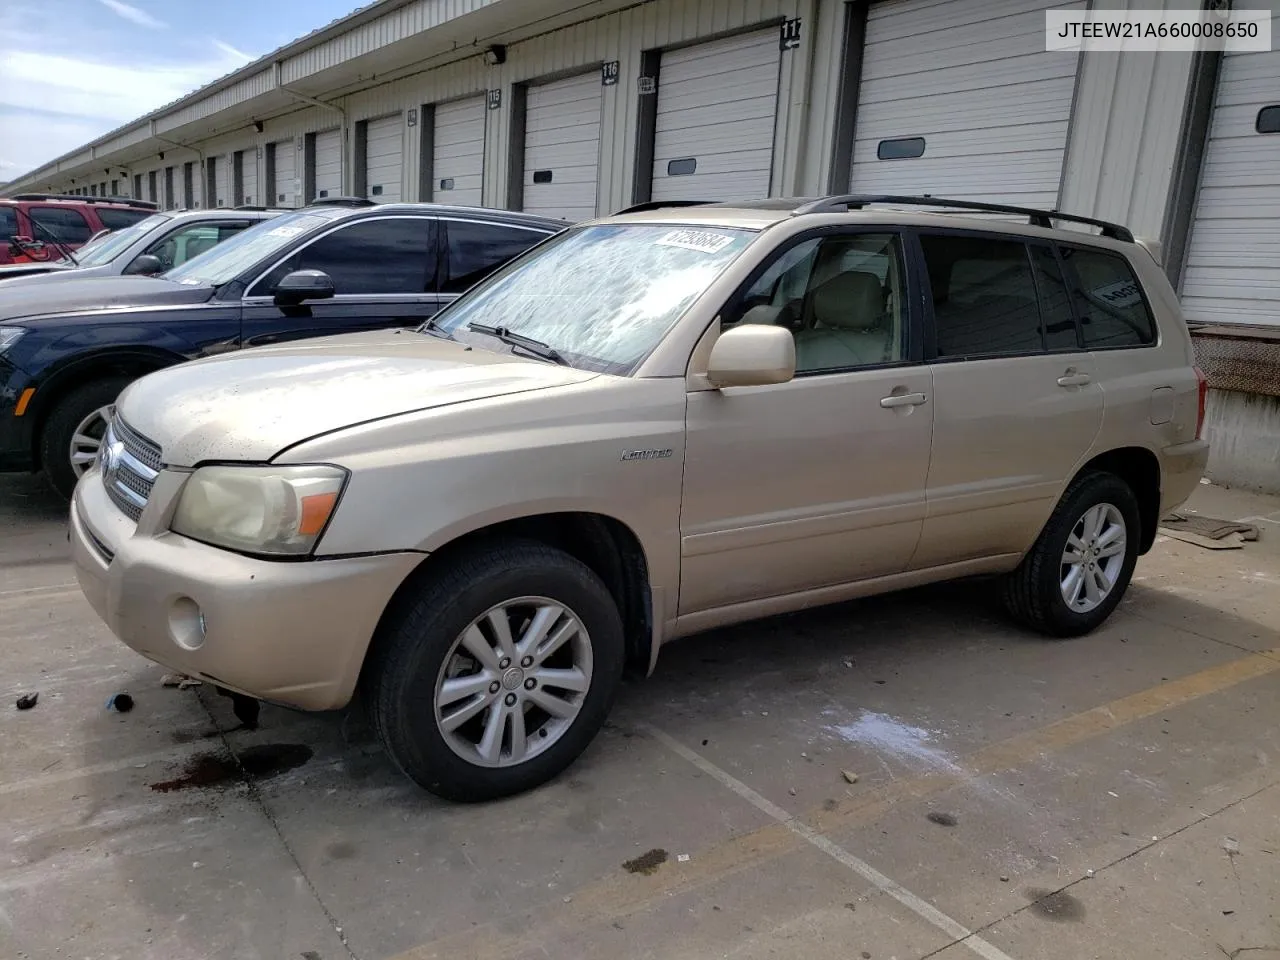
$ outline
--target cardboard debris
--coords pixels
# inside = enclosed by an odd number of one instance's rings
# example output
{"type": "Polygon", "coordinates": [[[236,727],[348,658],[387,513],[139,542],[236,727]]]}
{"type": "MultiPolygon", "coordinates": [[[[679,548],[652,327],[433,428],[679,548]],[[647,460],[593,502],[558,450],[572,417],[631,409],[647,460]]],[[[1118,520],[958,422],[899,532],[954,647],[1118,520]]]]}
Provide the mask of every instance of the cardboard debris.
{"type": "Polygon", "coordinates": [[[1164,518],[1159,528],[1159,533],[1177,540],[1214,550],[1239,549],[1243,547],[1244,542],[1259,540],[1259,528],[1254,525],[1219,519],[1193,514],[1174,513],[1164,518]]]}

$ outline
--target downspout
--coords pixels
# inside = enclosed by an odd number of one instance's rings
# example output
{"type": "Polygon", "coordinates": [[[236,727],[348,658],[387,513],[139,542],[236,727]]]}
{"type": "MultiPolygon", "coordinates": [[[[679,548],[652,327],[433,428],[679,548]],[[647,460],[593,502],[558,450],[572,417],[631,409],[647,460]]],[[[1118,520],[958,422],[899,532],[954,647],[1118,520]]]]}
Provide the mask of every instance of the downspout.
{"type": "MultiPolygon", "coordinates": [[[[199,160],[202,181],[206,180],[205,171],[206,158],[202,149],[198,147],[186,144],[179,143],[153,133],[151,137],[165,143],[184,149],[191,149],[197,153],[199,160]]],[[[207,196],[205,200],[206,209],[209,205],[207,196]]]]}
{"type": "Polygon", "coordinates": [[[342,162],[342,171],[343,193],[348,194],[352,191],[347,185],[348,172],[351,164],[347,162],[347,150],[349,143],[350,130],[347,113],[344,108],[333,103],[323,101],[295,91],[284,85],[281,81],[281,62],[278,60],[273,63],[273,76],[274,86],[282,92],[300,102],[319,107],[333,110],[339,113],[341,120],[343,151],[342,162]]]}

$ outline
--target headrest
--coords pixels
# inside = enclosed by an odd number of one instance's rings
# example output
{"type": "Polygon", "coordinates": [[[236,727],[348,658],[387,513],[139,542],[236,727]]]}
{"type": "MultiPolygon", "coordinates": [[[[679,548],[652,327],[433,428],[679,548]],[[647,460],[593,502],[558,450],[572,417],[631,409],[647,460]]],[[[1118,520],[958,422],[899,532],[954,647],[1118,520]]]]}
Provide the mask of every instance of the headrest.
{"type": "Polygon", "coordinates": [[[834,329],[866,329],[880,326],[884,309],[883,288],[879,279],[873,274],[860,271],[848,271],[836,275],[813,291],[812,300],[813,319],[821,326],[834,329]]]}

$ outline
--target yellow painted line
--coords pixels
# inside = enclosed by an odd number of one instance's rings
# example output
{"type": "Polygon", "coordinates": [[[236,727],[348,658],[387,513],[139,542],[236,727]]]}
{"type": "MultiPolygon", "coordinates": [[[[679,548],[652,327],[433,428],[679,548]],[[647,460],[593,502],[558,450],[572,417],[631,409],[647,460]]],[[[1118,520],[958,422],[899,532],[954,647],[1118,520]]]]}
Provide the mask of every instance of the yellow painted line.
{"type": "MultiPolygon", "coordinates": [[[[396,955],[392,960],[505,960],[528,953],[533,945],[553,943],[570,933],[632,915],[670,897],[697,890],[801,849],[806,843],[785,824],[772,823],[763,828],[722,841],[682,864],[669,863],[650,876],[613,873],[571,892],[571,901],[540,910],[521,923],[518,917],[501,918],[457,934],[445,936],[396,955]],[[522,930],[517,936],[503,932],[517,925],[522,930]]],[[[1144,690],[983,748],[961,761],[955,771],[935,772],[914,778],[898,780],[859,793],[829,808],[816,808],[793,818],[820,834],[874,821],[905,801],[928,797],[974,778],[1008,770],[1139,721],[1280,670],[1280,647],[1230,661],[1144,690]]]]}

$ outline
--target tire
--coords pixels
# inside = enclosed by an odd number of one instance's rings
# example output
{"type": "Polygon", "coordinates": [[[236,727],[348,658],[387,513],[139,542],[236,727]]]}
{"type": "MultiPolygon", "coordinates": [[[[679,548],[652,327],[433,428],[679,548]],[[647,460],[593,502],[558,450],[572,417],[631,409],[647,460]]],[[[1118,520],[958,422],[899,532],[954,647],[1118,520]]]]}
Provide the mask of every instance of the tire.
{"type": "Polygon", "coordinates": [[[40,440],[40,462],[49,483],[65,499],[69,501],[82,471],[73,463],[71,457],[71,445],[79,427],[92,413],[112,405],[132,379],[125,377],[111,377],[92,381],[76,388],[55,404],[44,425],[40,440]]]}
{"type": "Polygon", "coordinates": [[[624,633],[618,609],[606,586],[589,568],[565,553],[534,541],[514,541],[464,552],[417,586],[415,594],[389,611],[364,676],[364,688],[373,725],[391,758],[411,780],[444,799],[466,802],[486,801],[525,791],[556,777],[584,751],[604,723],[615,696],[625,661],[624,633]],[[549,641],[532,641],[522,630],[541,616],[548,625],[543,637],[568,637],[542,662],[528,663],[549,641]],[[494,622],[506,622],[516,645],[523,637],[535,645],[520,651],[506,667],[494,622]],[[446,682],[478,688],[444,706],[446,682]],[[547,682],[552,670],[586,689],[577,693],[547,682]],[[571,701],[574,715],[557,717],[538,705],[546,702],[562,712],[571,701]],[[525,732],[523,761],[515,756],[517,726],[525,732]],[[450,733],[445,727],[473,708],[479,710],[450,733]],[[498,745],[485,759],[486,743],[498,745]],[[498,735],[485,736],[498,723],[498,735]]]}
{"type": "MultiPolygon", "coordinates": [[[[1022,624],[1052,637],[1072,637],[1088,633],[1104,622],[1123,597],[1135,568],[1141,536],[1139,507],[1131,487],[1111,473],[1093,472],[1079,476],[1067,489],[1030,551],[1018,567],[1004,581],[1003,599],[1010,614],[1022,624]],[[1104,593],[1098,579],[1092,582],[1101,598],[1099,603],[1088,595],[1087,581],[1093,576],[1086,562],[1068,566],[1065,555],[1069,536],[1086,532],[1083,525],[1090,517],[1103,517],[1103,541],[1121,520],[1124,550],[1107,557],[1084,552],[1081,561],[1090,561],[1113,585],[1104,593]],[[1065,581],[1073,566],[1079,566],[1079,580],[1065,581]],[[1065,594],[1069,589],[1077,599],[1077,606],[1070,605],[1065,594]]],[[[1098,548],[1104,553],[1116,547],[1113,541],[1098,548]]],[[[1086,537],[1082,546],[1090,546],[1086,537]]]]}

